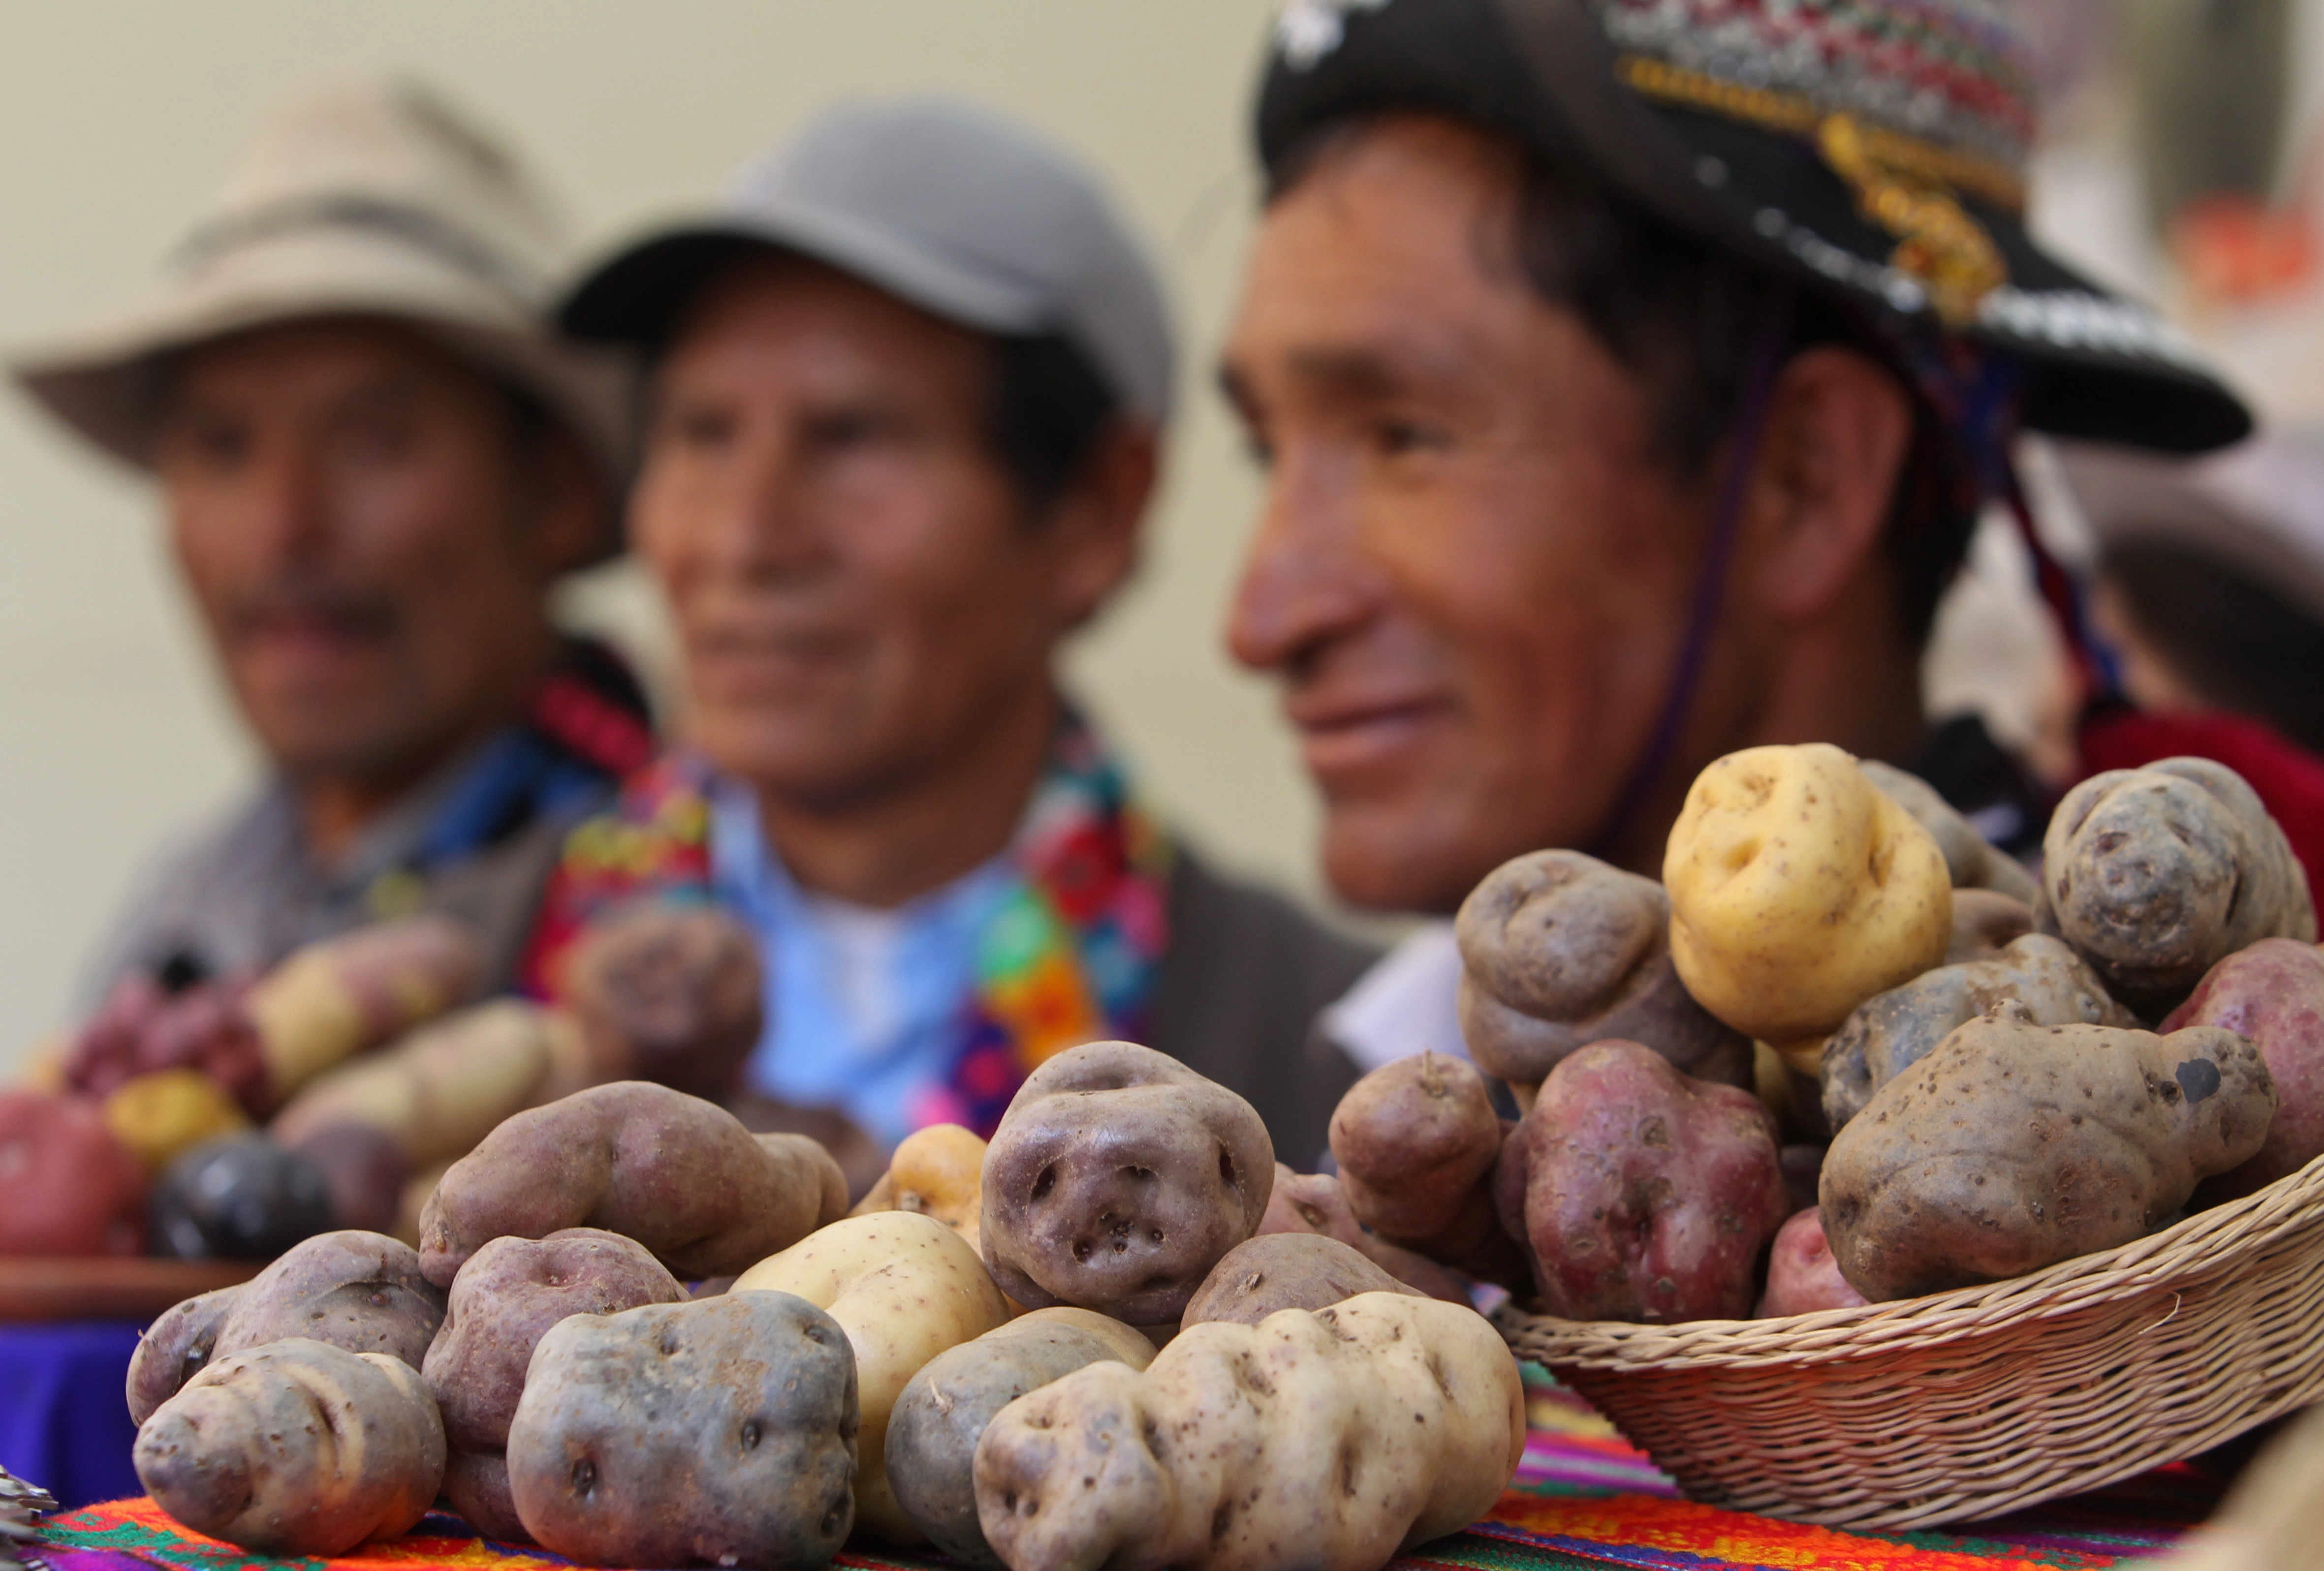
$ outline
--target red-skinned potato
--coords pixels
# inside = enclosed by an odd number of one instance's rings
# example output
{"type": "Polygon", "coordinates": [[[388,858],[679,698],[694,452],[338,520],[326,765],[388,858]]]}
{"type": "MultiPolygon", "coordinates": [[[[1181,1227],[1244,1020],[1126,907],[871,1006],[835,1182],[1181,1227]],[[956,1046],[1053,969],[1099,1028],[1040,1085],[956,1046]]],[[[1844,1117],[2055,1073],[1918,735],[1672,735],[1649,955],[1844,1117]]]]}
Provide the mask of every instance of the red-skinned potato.
{"type": "Polygon", "coordinates": [[[1813,1205],[1792,1217],[1777,1233],[1770,1254],[1766,1289],[1757,1310],[1757,1318],[1766,1318],[1863,1306],[1867,1301],[1840,1272],[1822,1229],[1820,1210],[1813,1205]]]}
{"type": "Polygon", "coordinates": [[[736,1088],[744,1063],[763,1033],[763,973],[755,939],[733,915],[715,907],[648,901],[622,909],[593,924],[571,952],[558,979],[558,998],[577,1021],[595,1061],[616,1067],[624,1077],[650,1080],[710,1099],[722,1099],[736,1088]]]}
{"type": "Polygon", "coordinates": [[[1278,1162],[1268,1208],[1255,1237],[1281,1234],[1304,1234],[1330,1238],[1356,1250],[1395,1280],[1434,1298],[1460,1304],[1471,1301],[1467,1283],[1459,1273],[1417,1252],[1387,1242],[1358,1222],[1335,1174],[1298,1174],[1278,1162]]]}
{"type": "Polygon", "coordinates": [[[1494,1197],[1494,1175],[1507,1131],[1474,1065],[1426,1052],[1388,1063],[1363,1077],[1344,1095],[1330,1123],[1330,1142],[1343,1191],[1357,1220],[1386,1241],[1423,1254],[1461,1272],[1521,1291],[1529,1279],[1522,1251],[1502,1226],[1494,1197]]]}
{"type": "Polygon", "coordinates": [[[2256,1045],[2276,1086],[2279,1105],[2258,1154],[2235,1170],[2205,1181],[2196,1192],[2198,1208],[2250,1192],[2299,1171],[2324,1153],[2324,948],[2287,940],[2263,940],[2221,961],[2209,973],[2191,997],[2163,1023],[2165,1034],[2197,1026],[2214,1026],[2235,1032],[2256,1045]]]}
{"type": "Polygon", "coordinates": [[[981,1240],[986,1263],[1009,1298],[1035,1308],[1070,1304],[1139,1327],[1172,1322],[1220,1256],[1255,1232],[1265,1212],[1276,1165],[1271,1143],[1259,1116],[1245,1099],[1155,1051],[1126,1043],[1098,1043],[1059,1052],[1028,1075],[993,1135],[982,1169],[981,1240]]]}
{"type": "Polygon", "coordinates": [[[143,1209],[147,1181],[144,1166],[109,1130],[100,1104],[86,1098],[0,1089],[0,1187],[8,1198],[0,1207],[0,1256],[135,1254],[144,1245],[143,1209]]]}
{"type": "Polygon", "coordinates": [[[420,1261],[430,1280],[447,1286],[476,1249],[499,1236],[539,1237],[572,1226],[599,1227],[636,1239],[680,1278],[733,1275],[846,1213],[846,1181],[828,1153],[805,1135],[752,1135],[733,1116],[713,1104],[659,1085],[631,1081],[598,1087],[511,1117],[444,1174],[422,1213],[420,1261]]]}
{"type": "Polygon", "coordinates": [[[1749,1316],[1760,1258],[1790,1209],[1773,1118],[1749,1092],[1688,1079],[1639,1043],[1603,1043],[1569,1057],[1544,1085],[1535,1106],[1510,1137],[1496,1183],[1504,1225],[1524,1236],[1543,1301],[1551,1314],[1572,1319],[1669,1322],[1749,1316]]]}

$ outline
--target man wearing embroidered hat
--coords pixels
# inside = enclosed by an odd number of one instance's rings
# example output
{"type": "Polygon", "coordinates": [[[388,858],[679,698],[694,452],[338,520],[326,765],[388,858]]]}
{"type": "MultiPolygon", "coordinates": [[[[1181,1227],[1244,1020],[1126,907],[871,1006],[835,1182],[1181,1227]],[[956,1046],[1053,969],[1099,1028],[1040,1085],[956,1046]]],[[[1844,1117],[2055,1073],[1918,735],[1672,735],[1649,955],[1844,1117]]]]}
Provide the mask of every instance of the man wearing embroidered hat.
{"type": "Polygon", "coordinates": [[[260,793],[168,859],[106,944],[93,977],[97,993],[254,971],[307,941],[387,915],[438,908],[466,918],[487,939],[493,972],[506,979],[565,831],[650,749],[641,694],[609,651],[559,636],[547,609],[552,582],[615,548],[613,501],[622,466],[623,378],[611,359],[559,339],[545,318],[562,242],[544,199],[509,152],[430,93],[406,84],[356,84],[304,96],[266,122],[210,210],[170,258],[160,290],[118,320],[13,358],[22,385],[69,428],[157,482],[174,555],[233,695],[272,774],[260,793]]]}
{"type": "Polygon", "coordinates": [[[1093,175],[1048,141],[981,108],[937,97],[842,105],[742,173],[721,212],[643,238],[598,266],[563,308],[570,331],[643,350],[651,366],[631,533],[673,610],[683,652],[688,749],[641,779],[618,816],[576,834],[540,940],[544,969],[589,918],[642,894],[714,896],[756,928],[768,962],[768,1034],[747,1067],[748,1089],[794,1107],[837,1108],[884,1144],[936,1120],[989,1129],[1031,1065],[1079,1041],[1129,1036],[1171,1052],[1252,1099],[1289,1161],[1315,1158],[1347,1066],[1302,1056],[1312,1017],[1369,960],[1277,899],[1216,876],[1141,809],[1117,758],[1059,690],[1059,646],[1099,613],[1132,571],[1174,389],[1171,333],[1156,271],[1093,175]]]}
{"type": "MultiPolygon", "coordinates": [[[[1222,378],[1268,469],[1268,496],[1231,620],[1236,655],[1276,675],[1327,810],[1323,858],[1337,890],[1360,905],[1448,913],[1501,859],[1542,846],[1572,846],[1651,872],[1691,778],[1715,756],[1757,743],[1823,740],[1913,768],[2019,835],[2034,827],[2031,796],[1974,789],[2007,770],[1981,734],[1927,735],[1916,671],[1934,607],[2020,426],[2185,451],[2222,446],[2248,429],[2245,412],[2163,326],[2046,257],[2025,233],[2022,170],[2034,116],[2001,6],[1968,0],[1809,0],[1766,7],[1711,0],[1299,0],[1283,11],[1256,113],[1268,193],[1222,378]]],[[[1439,932],[1412,988],[1450,997],[1450,941],[1439,932]]]]}

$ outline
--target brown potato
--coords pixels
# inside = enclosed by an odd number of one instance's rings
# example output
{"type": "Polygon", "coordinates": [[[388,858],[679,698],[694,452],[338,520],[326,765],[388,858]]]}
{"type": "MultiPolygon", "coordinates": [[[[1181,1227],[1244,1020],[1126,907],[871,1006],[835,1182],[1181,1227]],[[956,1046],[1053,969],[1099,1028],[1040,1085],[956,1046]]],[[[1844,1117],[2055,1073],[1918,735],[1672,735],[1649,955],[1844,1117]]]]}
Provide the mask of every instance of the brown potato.
{"type": "Polygon", "coordinates": [[[1238,1245],[1221,1260],[1186,1306],[1182,1327],[1222,1320],[1255,1326],[1273,1313],[1287,1309],[1317,1309],[1370,1292],[1403,1293],[1425,1297],[1346,1244],[1314,1233],[1261,1234],[1238,1245]]]}
{"type": "Polygon", "coordinates": [[[1960,1026],[2008,1001],[2022,1005],[2035,1024],[2135,1026],[2136,1019],[2111,999],[2089,968],[2062,941],[2030,933],[1993,958],[1940,968],[1860,1005],[1825,1043],[1821,1055],[1821,1104],[1830,1129],[1838,1130],[1857,1115],[1882,1086],[1916,1063],[1960,1026]]]}
{"type": "Polygon", "coordinates": [[[2190,997],[2163,1023],[2165,1034],[2200,1025],[2227,1029],[2255,1043],[2266,1064],[2278,1093],[2278,1107],[2259,1153],[2249,1161],[2200,1185],[2195,1202],[2198,1208],[2248,1193],[2302,1169],[2324,1153],[2324,949],[2287,940],[2269,938],[2225,959],[2208,974],[2190,997]]]}
{"type": "Polygon", "coordinates": [[[2265,937],[2315,942],[2318,928],[2305,875],[2281,831],[2246,783],[2227,767],[2205,759],[2174,758],[2136,770],[2104,772],[2073,788],[2054,813],[2044,840],[2043,929],[2063,938],[2090,963],[2111,995],[2147,1020],[2159,1020],[2182,1001],[2217,962],[2265,937]]]}
{"type": "Polygon", "coordinates": [[[316,1236],[294,1246],[246,1283],[188,1300],[161,1316],[141,1340],[127,1374],[131,1417],[140,1423],[204,1366],[280,1339],[299,1338],[318,1341],[355,1353],[381,1353],[418,1369],[444,1318],[445,1295],[420,1274],[417,1256],[408,1246],[385,1236],[350,1230],[316,1236]]]}
{"type": "Polygon", "coordinates": [[[1952,932],[1944,963],[1949,966],[1993,957],[2018,939],[2036,932],[2036,917],[2031,904],[1986,890],[1955,890],[1952,902],[1952,932]]]}
{"type": "Polygon", "coordinates": [[[1463,1039],[1480,1070],[1516,1086],[1536,1087],[1565,1056],[1594,1042],[1615,1038],[1642,1042],[1696,1078],[1748,1086],[1751,1058],[1749,1040],[1709,1015],[1685,992],[1671,958],[1669,899],[1658,882],[1617,869],[1577,851],[1549,850],[1508,862],[1477,887],[1461,907],[1455,928],[1463,965],[1457,1006],[1463,1039]]]}
{"type": "Polygon", "coordinates": [[[558,1000],[576,1018],[592,1056],[619,1077],[650,1080],[712,1100],[722,1099],[733,1090],[763,1031],[763,974],[755,937],[734,915],[715,907],[648,901],[626,907],[595,923],[572,950],[557,981],[558,1000]]]}
{"type": "Polygon", "coordinates": [[[1341,1169],[1341,1187],[1357,1220],[1385,1240],[1468,1273],[1520,1290],[1530,1281],[1522,1251],[1503,1228],[1493,1199],[1493,1176],[1506,1135],[1483,1077],[1471,1064],[1429,1052],[1389,1062],[1362,1078],[1342,1097],[1330,1125],[1331,1150],[1341,1169]]]}
{"type": "Polygon", "coordinates": [[[846,1182],[826,1151],[803,1135],[752,1136],[733,1116],[710,1103],[658,1085],[629,1081],[598,1087],[511,1117],[446,1172],[422,1213],[420,1261],[430,1280],[447,1285],[478,1248],[496,1236],[540,1237],[572,1226],[599,1227],[636,1239],[681,1279],[733,1274],[845,1214],[846,1182]]]}
{"type": "Polygon", "coordinates": [[[1840,1273],[1823,1231],[1819,1208],[1812,1206],[1793,1216],[1777,1233],[1770,1254],[1766,1284],[1755,1318],[1766,1318],[1862,1306],[1868,1301],[1840,1273]]]}
{"type": "Polygon", "coordinates": [[[539,1239],[495,1238],[468,1260],[452,1283],[443,1326],[426,1353],[422,1375],[438,1402],[455,1461],[447,1474],[445,1491],[464,1517],[489,1538],[521,1539],[502,1456],[535,1346],[549,1328],[574,1314],[608,1315],[644,1304],[684,1302],[686,1291],[641,1245],[610,1232],[576,1227],[539,1239]],[[465,1461],[473,1453],[489,1460],[465,1461]]]}
{"type": "Polygon", "coordinates": [[[994,1278],[1011,1299],[1036,1308],[1071,1304],[1141,1327],[1173,1322],[1218,1258],[1254,1232],[1266,1210],[1275,1165],[1265,1124],[1246,1100],[1153,1050],[1124,1043],[1099,1043],[1071,1049],[1046,1061],[1026,1079],[998,1127],[986,1154],[982,1179],[982,1245],[994,1278]]]}
{"type": "Polygon", "coordinates": [[[1953,888],[1959,891],[1987,891],[2029,908],[2038,896],[2039,885],[2029,871],[1990,843],[1930,785],[1908,772],[1877,760],[1863,759],[1858,766],[1875,786],[1899,804],[1930,832],[1945,861],[1953,888]]]}
{"type": "Polygon", "coordinates": [[[435,1405],[415,1371],[403,1361],[376,1354],[357,1354],[309,1339],[290,1337],[226,1357],[203,1369],[141,1426],[133,1456],[140,1481],[163,1511],[193,1530],[264,1556],[337,1556],[370,1539],[393,1538],[415,1525],[437,1496],[447,1453],[435,1405]]]}
{"type": "Polygon", "coordinates": [[[1470,1301],[1467,1281],[1459,1273],[1417,1252],[1387,1242],[1357,1221],[1337,1175],[1296,1173],[1278,1162],[1268,1208],[1255,1237],[1282,1234],[1315,1236],[1332,1239],[1356,1250],[1394,1279],[1431,1297],[1464,1304],[1470,1301]]]}
{"type": "Polygon", "coordinates": [[[1639,1043],[1603,1043],[1569,1057],[1544,1085],[1536,1105],[1510,1137],[1496,1184],[1504,1226],[1522,1231],[1547,1312],[1567,1318],[1656,1322],[1746,1318],[1750,1312],[1760,1259],[1789,1210],[1775,1121],[1755,1097],[1734,1088],[1692,1080],[1639,1043]]]}
{"type": "Polygon", "coordinates": [[[333,1217],[340,1226],[401,1236],[398,1230],[403,1192],[414,1176],[413,1167],[402,1146],[388,1133],[366,1124],[329,1124],[318,1128],[290,1147],[293,1154],[307,1160],[323,1177],[333,1217]]]}
{"type": "Polygon", "coordinates": [[[817,1567],[839,1550],[853,1520],[857,1430],[855,1367],[844,1332],[822,1310],[785,1292],[737,1292],[684,1304],[643,1306],[610,1316],[572,1316],[552,1327],[538,1344],[505,1450],[514,1508],[534,1540],[586,1566],[817,1567]]]}
{"type": "Polygon", "coordinates": [[[100,1104],[88,1098],[0,1089],[0,1183],[5,1183],[5,1203],[0,1203],[0,1256],[135,1254],[143,1248],[147,1174],[142,1162],[110,1132],[100,1104]]]}
{"type": "Polygon", "coordinates": [[[2017,1275],[2138,1238],[2181,1210],[2200,1179],[2232,1169],[2259,1152],[2276,1107],[2276,1089],[2257,1048],[2234,1033],[2201,1026],[2164,1036],[2095,1025],[2039,1026],[2017,1005],[2004,1003],[1999,1013],[1965,1024],[1911,1070],[1886,1085],[1833,1141],[1821,1177],[1821,1219],[1843,1275],[1868,1300],[1902,1299],[2017,1275]]]}

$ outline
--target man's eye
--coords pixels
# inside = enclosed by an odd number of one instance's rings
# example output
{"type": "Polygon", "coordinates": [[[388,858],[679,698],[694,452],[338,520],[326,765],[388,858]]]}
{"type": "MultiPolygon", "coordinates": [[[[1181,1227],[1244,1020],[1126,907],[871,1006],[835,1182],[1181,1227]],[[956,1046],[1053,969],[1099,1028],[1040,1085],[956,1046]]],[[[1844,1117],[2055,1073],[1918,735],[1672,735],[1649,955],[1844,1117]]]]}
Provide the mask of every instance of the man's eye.
{"type": "Polygon", "coordinates": [[[902,423],[874,409],[833,411],[814,417],[807,422],[803,435],[808,448],[826,454],[846,454],[899,437],[902,433],[902,423]]]}
{"type": "Polygon", "coordinates": [[[177,446],[205,465],[213,468],[230,468],[246,461],[254,444],[248,427],[227,421],[195,421],[179,428],[177,446]]]}
{"type": "Polygon", "coordinates": [[[707,409],[688,409],[673,411],[662,420],[663,436],[686,448],[707,451],[724,447],[733,442],[736,429],[736,421],[724,411],[707,409]]]}
{"type": "Polygon", "coordinates": [[[392,415],[374,415],[354,420],[346,427],[345,438],[350,449],[365,459],[377,462],[397,461],[410,454],[418,443],[416,422],[392,415]]]}
{"type": "Polygon", "coordinates": [[[1376,423],[1372,434],[1372,443],[1376,450],[1386,456],[1400,456],[1421,452],[1439,450],[1446,445],[1445,435],[1439,427],[1416,421],[1397,418],[1385,418],[1376,423]]]}

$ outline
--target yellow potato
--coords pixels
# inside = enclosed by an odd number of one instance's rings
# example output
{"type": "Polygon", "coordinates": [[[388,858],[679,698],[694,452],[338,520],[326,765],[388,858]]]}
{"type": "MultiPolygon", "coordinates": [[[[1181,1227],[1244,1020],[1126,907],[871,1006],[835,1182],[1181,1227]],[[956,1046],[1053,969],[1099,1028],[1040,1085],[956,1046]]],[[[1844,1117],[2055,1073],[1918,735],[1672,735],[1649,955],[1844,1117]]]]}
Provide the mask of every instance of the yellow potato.
{"type": "Polygon", "coordinates": [[[113,1135],[156,1173],[180,1154],[209,1139],[246,1130],[250,1122],[235,1101],[210,1076],[193,1069],[171,1069],[138,1075],[123,1084],[104,1100],[104,1117],[113,1135]]]}
{"type": "Polygon", "coordinates": [[[904,1139],[895,1149],[888,1170],[850,1214],[858,1217],[886,1211],[918,1212],[933,1217],[961,1235],[974,1248],[979,1246],[982,1163],[987,1144],[968,1128],[955,1125],[937,1125],[920,1129],[904,1139]]]}
{"type": "Polygon", "coordinates": [[[1859,1003],[1943,962],[1950,934],[1952,883],[1936,841],[1904,808],[1876,788],[1850,755],[1827,744],[1750,749],[1715,761],[1695,781],[1668,843],[1663,877],[1672,901],[1672,953],[1682,980],[1693,997],[1726,1024],[1777,1047],[1830,1034],[1859,1003]]]}
{"type": "Polygon", "coordinates": [[[908,1546],[923,1539],[898,1502],[885,1474],[885,1435],[894,1404],[910,1378],[937,1355],[992,1330],[1009,1319],[1009,1306],[973,1249],[933,1216],[908,1211],[890,1211],[840,1219],[740,1275],[730,1291],[787,1291],[826,1311],[845,1333],[854,1351],[861,1418],[855,1521],[892,1542],[908,1546]]]}

